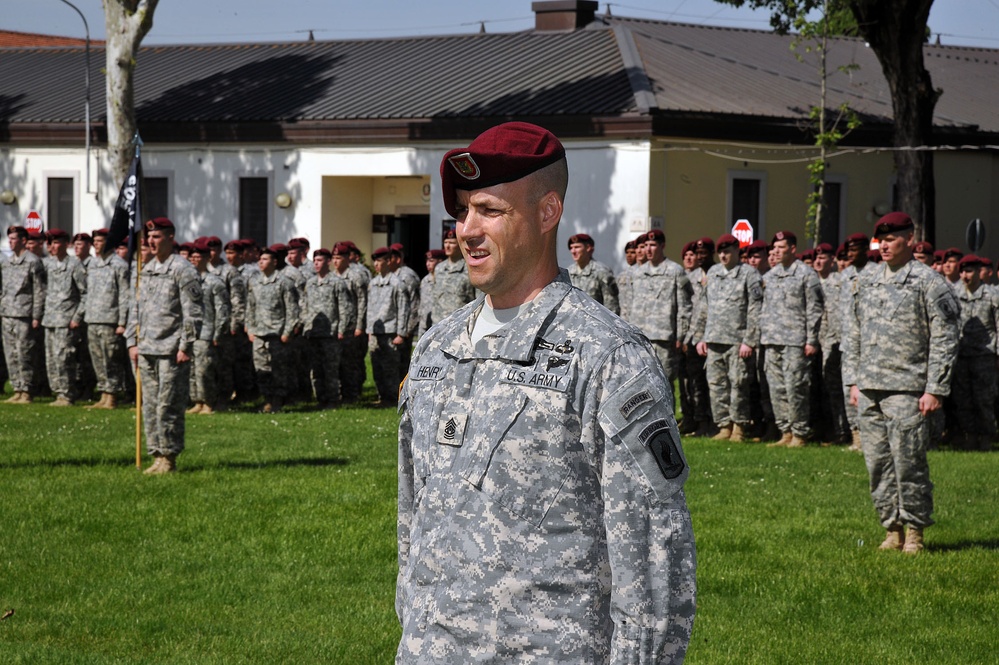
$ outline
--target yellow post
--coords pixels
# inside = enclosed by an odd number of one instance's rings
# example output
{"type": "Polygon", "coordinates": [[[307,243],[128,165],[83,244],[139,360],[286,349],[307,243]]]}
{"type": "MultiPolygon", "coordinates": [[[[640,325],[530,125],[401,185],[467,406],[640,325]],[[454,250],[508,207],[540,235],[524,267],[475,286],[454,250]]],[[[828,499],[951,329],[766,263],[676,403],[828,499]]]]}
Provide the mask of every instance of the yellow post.
{"type": "MultiPolygon", "coordinates": [[[[142,461],[141,456],[142,414],[141,408],[142,404],[142,395],[140,371],[136,359],[135,370],[136,400],[136,468],[141,470],[142,461]]],[[[138,319],[139,284],[141,279],[142,259],[141,245],[137,253],[137,265],[135,289],[136,305],[136,315],[138,319]]],[[[136,324],[136,344],[138,344],[139,332],[139,322],[137,319],[136,324]]],[[[141,232],[137,235],[141,240],[141,232]]]]}

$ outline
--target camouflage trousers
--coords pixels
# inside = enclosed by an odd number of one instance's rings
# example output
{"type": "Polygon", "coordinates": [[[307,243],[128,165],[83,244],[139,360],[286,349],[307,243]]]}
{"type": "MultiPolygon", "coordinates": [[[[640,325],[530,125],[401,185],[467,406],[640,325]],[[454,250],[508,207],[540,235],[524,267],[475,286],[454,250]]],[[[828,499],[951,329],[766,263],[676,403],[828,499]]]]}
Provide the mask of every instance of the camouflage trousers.
{"type": "Polygon", "coordinates": [[[951,397],[954,402],[957,414],[957,421],[964,432],[971,434],[995,436],[996,432],[994,405],[996,396],[997,366],[997,357],[993,354],[977,356],[959,356],[955,364],[951,397]]]}
{"type": "Polygon", "coordinates": [[[78,331],[67,327],[53,328],[45,327],[45,354],[47,374],[50,388],[55,395],[69,400],[75,399],[76,393],[74,386],[77,373],[77,345],[78,331]]]}
{"type": "Polygon", "coordinates": [[[766,345],[766,378],[769,385],[771,402],[777,427],[782,432],[789,431],[803,438],[808,438],[810,434],[809,426],[810,408],[809,398],[810,384],[810,363],[804,352],[804,347],[779,345],[766,345]]]}
{"type": "Polygon", "coordinates": [[[394,403],[398,401],[399,386],[403,377],[403,369],[401,359],[403,350],[401,345],[392,344],[395,334],[389,334],[375,334],[369,335],[369,351],[371,359],[373,376],[380,400],[387,403],[394,403]]]}
{"type": "Polygon", "coordinates": [[[284,398],[289,395],[290,381],[288,377],[290,352],[288,344],[282,342],[278,335],[270,335],[265,337],[256,336],[253,341],[253,361],[256,373],[257,382],[260,392],[269,403],[274,397],[284,398]]]}
{"type": "Polygon", "coordinates": [[[11,384],[14,392],[31,392],[36,385],[35,368],[34,361],[36,354],[37,335],[32,334],[31,320],[26,318],[8,317],[2,317],[1,323],[2,327],[3,343],[6,363],[11,384]]]}
{"type": "Polygon", "coordinates": [[[96,388],[99,393],[122,393],[125,389],[125,382],[126,360],[123,336],[116,334],[116,326],[112,324],[90,323],[88,327],[88,343],[89,353],[96,378],[96,388]]]}
{"type": "Polygon", "coordinates": [[[707,422],[712,416],[712,410],[704,357],[698,354],[694,345],[689,345],[686,351],[680,351],[679,379],[681,406],[681,410],[685,416],[690,415],[699,422],[707,422]]]}
{"type": "Polygon", "coordinates": [[[752,420],[750,394],[751,377],[756,372],[753,357],[743,359],[739,355],[740,345],[709,344],[706,362],[706,372],[712,415],[715,424],[720,427],[733,423],[745,425],[752,420]]]}
{"type": "Polygon", "coordinates": [[[360,398],[362,387],[366,379],[365,355],[368,349],[368,336],[363,334],[356,337],[349,337],[343,340],[342,355],[340,370],[340,380],[343,400],[352,401],[360,398]]]}
{"type": "Polygon", "coordinates": [[[218,354],[217,349],[212,342],[204,340],[196,340],[193,345],[192,364],[190,375],[190,401],[197,403],[203,403],[214,406],[218,398],[217,381],[217,374],[218,354]]]}
{"type": "Polygon", "coordinates": [[[932,524],[933,498],[926,453],[929,441],[929,420],[920,413],[918,402],[921,395],[915,392],[898,393],[874,390],[860,390],[858,407],[861,437],[865,459],[869,474],[871,495],[881,523],[886,528],[901,524],[924,527],[932,524]]]}
{"type": "Polygon", "coordinates": [[[3,360],[0,363],[0,387],[2,387],[6,382],[8,378],[7,366],[3,350],[4,349],[2,332],[0,332],[0,360],[3,360]]]}
{"type": "Polygon", "coordinates": [[[681,351],[676,347],[676,343],[671,341],[650,340],[657,357],[663,368],[670,386],[670,396],[671,408],[676,412],[675,396],[672,389],[679,376],[680,355],[681,351]]]}
{"type": "Polygon", "coordinates": [[[144,355],[140,353],[138,357],[138,369],[142,392],[142,412],[147,450],[152,455],[176,455],[183,451],[185,443],[185,413],[189,399],[190,362],[178,363],[175,356],[144,355]]]}
{"type": "Polygon", "coordinates": [[[312,386],[317,400],[320,404],[340,401],[340,371],[342,351],[342,341],[335,337],[307,337],[308,347],[308,354],[311,364],[311,372],[312,386]]]}

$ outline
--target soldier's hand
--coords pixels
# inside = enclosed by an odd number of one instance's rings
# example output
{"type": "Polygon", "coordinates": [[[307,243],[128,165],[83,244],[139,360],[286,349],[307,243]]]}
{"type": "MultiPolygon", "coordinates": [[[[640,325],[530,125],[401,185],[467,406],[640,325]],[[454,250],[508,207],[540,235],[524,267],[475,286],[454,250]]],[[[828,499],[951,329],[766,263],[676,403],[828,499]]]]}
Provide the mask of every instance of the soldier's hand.
{"type": "Polygon", "coordinates": [[[707,343],[703,341],[696,343],[696,350],[699,356],[707,356],[707,343]]]}
{"type": "Polygon", "coordinates": [[[128,348],[128,354],[132,364],[135,368],[137,365],[138,351],[137,346],[133,346],[128,348]]]}
{"type": "Polygon", "coordinates": [[[115,330],[115,334],[119,335],[123,335],[125,332],[125,327],[123,326],[117,326],[115,330]]]}
{"type": "Polygon", "coordinates": [[[288,343],[289,339],[289,335],[283,335],[280,337],[280,341],[285,344],[288,343]]]}
{"type": "Polygon", "coordinates": [[[40,324],[40,320],[36,320],[32,319],[31,326],[34,330],[38,328],[40,324]]]}
{"type": "Polygon", "coordinates": [[[176,358],[178,364],[182,364],[190,361],[190,356],[182,350],[178,350],[176,358]]]}
{"type": "Polygon", "coordinates": [[[254,342],[255,338],[254,334],[248,333],[248,338],[251,343],[254,342]]]}
{"type": "Polygon", "coordinates": [[[745,344],[741,344],[739,351],[739,357],[745,359],[752,357],[753,353],[753,348],[745,344]]]}
{"type": "Polygon", "coordinates": [[[858,406],[859,402],[859,389],[856,385],[850,386],[850,394],[849,401],[850,405],[854,406],[858,406]]]}
{"type": "Polygon", "coordinates": [[[403,344],[405,339],[401,336],[399,336],[398,335],[393,338],[392,343],[393,345],[398,346],[403,344]]]}
{"type": "Polygon", "coordinates": [[[363,330],[359,329],[355,329],[354,334],[355,337],[359,337],[365,334],[363,330]]]}
{"type": "Polygon", "coordinates": [[[933,412],[941,408],[941,400],[936,396],[929,393],[924,393],[919,400],[919,406],[920,412],[924,417],[933,412]]]}
{"type": "Polygon", "coordinates": [[[819,349],[817,346],[809,345],[811,344],[805,344],[805,356],[808,357],[818,354],[819,349]]]}

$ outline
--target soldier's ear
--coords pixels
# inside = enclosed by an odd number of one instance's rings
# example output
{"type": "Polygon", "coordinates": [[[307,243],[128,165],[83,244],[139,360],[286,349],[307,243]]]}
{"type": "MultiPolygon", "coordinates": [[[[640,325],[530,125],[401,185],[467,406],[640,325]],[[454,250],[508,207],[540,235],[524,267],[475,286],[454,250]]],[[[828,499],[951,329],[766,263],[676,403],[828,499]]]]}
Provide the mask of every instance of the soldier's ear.
{"type": "Polygon", "coordinates": [[[542,233],[548,233],[557,227],[563,212],[563,204],[561,199],[555,191],[550,191],[542,197],[538,205],[540,215],[541,227],[542,233]]]}

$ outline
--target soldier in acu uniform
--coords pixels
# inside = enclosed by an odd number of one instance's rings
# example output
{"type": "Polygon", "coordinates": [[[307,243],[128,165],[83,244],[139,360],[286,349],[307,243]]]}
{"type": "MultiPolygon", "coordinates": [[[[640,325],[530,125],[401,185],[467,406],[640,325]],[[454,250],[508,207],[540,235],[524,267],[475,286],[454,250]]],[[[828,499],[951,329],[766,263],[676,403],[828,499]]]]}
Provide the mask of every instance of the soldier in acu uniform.
{"type": "Polygon", "coordinates": [[[406,344],[407,324],[410,319],[409,309],[411,302],[406,285],[391,269],[393,255],[398,256],[398,252],[387,247],[380,247],[372,253],[376,274],[369,283],[367,329],[373,376],[379,396],[378,406],[391,406],[396,404],[399,384],[405,372],[402,360],[406,344]]]}
{"type": "Polygon", "coordinates": [[[433,303],[430,312],[431,321],[437,323],[476,298],[476,292],[469,279],[466,264],[462,256],[454,230],[450,229],[445,232],[443,240],[443,250],[447,260],[439,262],[434,271],[433,303]]]}
{"type": "Polygon", "coordinates": [[[618,285],[613,273],[606,265],[593,259],[595,244],[591,236],[582,233],[571,236],[568,241],[568,248],[574,260],[568,271],[572,284],[616,314],[620,314],[619,294],[618,285]]]}
{"type": "Polygon", "coordinates": [[[68,254],[68,233],[58,229],[50,232],[49,243],[54,253],[42,260],[46,275],[46,290],[45,313],[41,323],[45,331],[45,355],[49,385],[56,398],[50,406],[63,407],[72,405],[77,396],[78,354],[78,339],[86,308],[87,283],[85,271],[79,259],[68,254]]]}
{"type": "Polygon", "coordinates": [[[929,439],[928,414],[940,409],[942,398],[949,394],[958,345],[959,308],[952,289],[934,270],[912,259],[913,222],[906,213],[896,212],[883,216],[874,227],[883,262],[857,280],[844,334],[844,383],[850,387],[851,401],[858,406],[862,445],[869,474],[872,500],[887,534],[880,547],[915,554],[923,550],[923,529],[932,524],[933,497],[926,455],[929,439]]]}
{"type": "Polygon", "coordinates": [[[18,404],[33,402],[32,391],[39,382],[35,375],[40,369],[37,360],[36,346],[39,340],[37,333],[40,329],[46,300],[44,267],[38,256],[27,249],[28,233],[23,226],[12,226],[7,229],[8,240],[12,255],[8,260],[0,264],[0,320],[2,324],[3,344],[9,379],[15,394],[6,402],[18,404]]]}
{"type": "Polygon", "coordinates": [[[293,384],[287,377],[291,355],[289,342],[300,319],[299,300],[293,283],[278,272],[278,253],[272,248],[261,249],[258,264],[260,271],[250,283],[247,301],[246,325],[249,339],[253,346],[253,359],[259,389],[265,400],[262,412],[273,413],[280,411],[293,384]]]}
{"type": "Polygon", "coordinates": [[[185,414],[189,398],[190,367],[194,344],[200,333],[203,315],[202,292],[197,273],[190,264],[174,253],[174,225],[169,219],[160,217],[146,222],[147,239],[153,255],[149,262],[143,265],[126,335],[126,343],[132,362],[137,364],[141,384],[143,403],[142,411],[148,452],[155,458],[155,463],[146,470],[147,474],[162,474],[176,471],[176,457],[184,450],[185,414]]]}
{"type": "Polygon", "coordinates": [[[245,373],[237,377],[237,350],[238,338],[244,334],[245,321],[246,281],[235,264],[222,260],[223,251],[228,261],[230,255],[237,261],[241,262],[241,258],[235,258],[237,253],[229,242],[224,249],[220,238],[212,236],[207,239],[210,254],[208,268],[211,273],[220,278],[226,289],[226,296],[229,300],[228,307],[230,314],[228,318],[228,329],[224,330],[217,344],[218,361],[216,365],[217,396],[214,408],[221,411],[227,410],[231,403],[231,398],[236,386],[243,380],[248,378],[245,373]]]}
{"type": "Polygon", "coordinates": [[[339,404],[341,399],[340,372],[343,340],[354,334],[356,314],[348,283],[334,271],[330,271],[331,250],[320,248],[313,253],[313,274],[306,282],[303,320],[305,338],[308,344],[308,354],[311,361],[311,375],[313,389],[320,408],[331,408],[339,404]]]}
{"type": "Polygon", "coordinates": [[[189,255],[189,261],[197,270],[203,294],[203,321],[200,334],[194,345],[190,398],[194,404],[186,413],[207,415],[214,414],[214,406],[218,400],[218,371],[216,366],[221,361],[219,350],[230,332],[231,303],[229,293],[221,277],[210,270],[211,240],[203,238],[196,241],[189,255]]]}
{"type": "Polygon", "coordinates": [[[573,286],[557,262],[557,233],[568,175],[562,144],[545,129],[524,123],[508,123],[484,132],[467,148],[447,152],[441,166],[445,207],[454,217],[472,283],[487,295],[439,324],[419,342],[401,394],[397,610],[403,628],[396,663],[542,662],[551,664],[678,663],[684,658],[695,614],[694,541],[683,489],[688,472],[671,407],[670,385],[646,337],[573,286]]]}
{"type": "Polygon", "coordinates": [[[427,273],[420,281],[420,299],[418,335],[422,336],[433,324],[432,313],[434,301],[434,291],[436,284],[436,267],[447,258],[443,249],[433,249],[426,252],[426,264],[427,273]]]}
{"type": "Polygon", "coordinates": [[[341,364],[341,393],[343,402],[353,402],[359,399],[366,376],[365,357],[368,346],[366,331],[368,288],[372,274],[360,260],[360,253],[352,242],[341,242],[334,246],[332,260],[335,272],[348,282],[352,299],[356,309],[356,321],[353,335],[344,340],[341,364]]]}
{"type": "Polygon", "coordinates": [[[124,336],[131,299],[131,291],[128,279],[128,264],[115,253],[107,244],[108,229],[103,228],[93,231],[94,254],[86,271],[87,279],[88,306],[84,316],[87,327],[89,353],[96,377],[96,390],[102,394],[99,401],[87,408],[104,409],[114,409],[117,404],[117,396],[126,390],[126,364],[124,336]]]}

